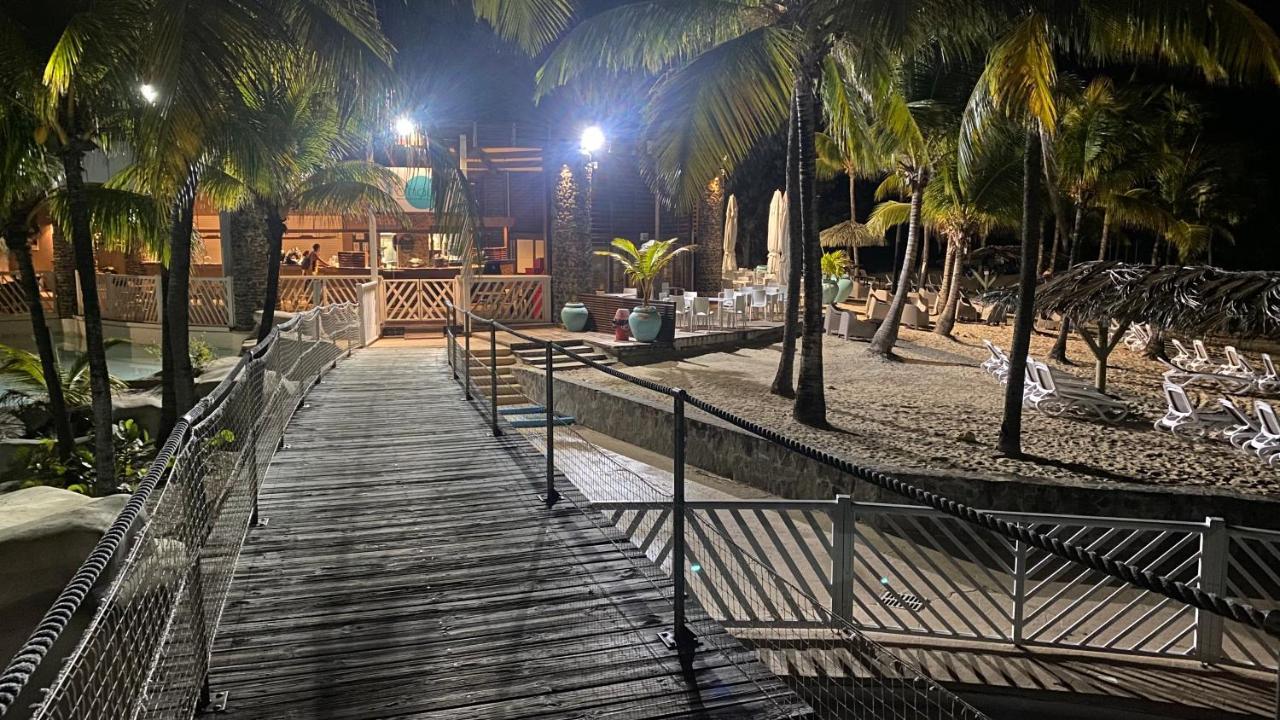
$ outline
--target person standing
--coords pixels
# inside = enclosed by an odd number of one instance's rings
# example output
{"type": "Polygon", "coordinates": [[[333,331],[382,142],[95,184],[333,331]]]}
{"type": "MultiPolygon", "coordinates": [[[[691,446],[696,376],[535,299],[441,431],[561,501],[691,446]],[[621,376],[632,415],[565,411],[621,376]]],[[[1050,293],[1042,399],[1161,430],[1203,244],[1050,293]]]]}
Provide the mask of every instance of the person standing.
{"type": "Polygon", "coordinates": [[[317,274],[320,266],[330,267],[330,265],[321,258],[319,252],[321,247],[317,242],[310,250],[305,253],[300,263],[303,274],[317,274]]]}

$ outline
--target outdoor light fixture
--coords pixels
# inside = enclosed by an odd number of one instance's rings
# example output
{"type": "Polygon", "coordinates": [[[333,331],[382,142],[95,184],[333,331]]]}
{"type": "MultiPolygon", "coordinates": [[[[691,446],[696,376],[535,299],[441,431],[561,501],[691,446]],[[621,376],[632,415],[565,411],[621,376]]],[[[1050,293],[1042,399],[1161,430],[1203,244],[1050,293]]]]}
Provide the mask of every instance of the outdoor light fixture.
{"type": "Polygon", "coordinates": [[[159,96],[158,90],[152,85],[148,83],[144,83],[139,88],[139,92],[145,101],[150,104],[155,104],[159,96]]]}
{"type": "Polygon", "coordinates": [[[603,149],[606,139],[603,131],[599,126],[593,125],[583,129],[580,141],[580,148],[584,153],[593,154],[603,149]]]}
{"type": "Polygon", "coordinates": [[[417,128],[415,122],[408,115],[401,115],[394,120],[394,130],[397,135],[403,137],[409,137],[415,134],[417,128]]]}

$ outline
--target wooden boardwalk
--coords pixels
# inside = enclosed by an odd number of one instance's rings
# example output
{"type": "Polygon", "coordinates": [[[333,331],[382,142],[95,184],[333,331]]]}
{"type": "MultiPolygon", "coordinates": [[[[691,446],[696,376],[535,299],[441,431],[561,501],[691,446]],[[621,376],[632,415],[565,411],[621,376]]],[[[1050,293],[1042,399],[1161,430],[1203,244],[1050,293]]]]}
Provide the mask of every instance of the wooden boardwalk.
{"type": "MultiPolygon", "coordinates": [[[[689,674],[655,636],[670,625],[669,583],[613,528],[599,529],[590,517],[567,502],[548,512],[537,499],[544,460],[517,434],[494,439],[475,409],[462,400],[440,349],[359,350],[325,378],[297,414],[267,476],[259,507],[268,525],[252,529],[240,559],[213,653],[212,688],[230,693],[228,715],[237,718],[340,720],[383,718],[771,718],[808,716],[807,708],[746,651],[699,651],[689,674]]],[[[690,612],[702,631],[709,621],[691,601],[690,612]]],[[[739,647],[723,635],[713,644],[739,647]]]]}

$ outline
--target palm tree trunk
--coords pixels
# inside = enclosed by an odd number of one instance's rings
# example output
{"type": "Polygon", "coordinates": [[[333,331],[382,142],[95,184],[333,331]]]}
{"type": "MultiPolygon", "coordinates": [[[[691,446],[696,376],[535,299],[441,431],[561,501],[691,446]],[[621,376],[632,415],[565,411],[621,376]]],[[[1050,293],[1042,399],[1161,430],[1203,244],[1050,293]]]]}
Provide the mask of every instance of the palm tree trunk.
{"type": "Polygon", "coordinates": [[[927,228],[924,227],[920,254],[921,258],[917,282],[917,286],[923,291],[927,280],[927,272],[930,254],[931,234],[927,228]]]}
{"type": "Polygon", "coordinates": [[[1038,274],[1044,272],[1044,254],[1048,233],[1048,226],[1042,222],[1040,229],[1040,236],[1037,242],[1037,252],[1036,265],[1038,274]]]}
{"type": "MultiPolygon", "coordinates": [[[[800,215],[789,206],[789,252],[792,259],[788,266],[788,289],[784,319],[783,338],[779,363],[771,388],[771,393],[790,398],[795,398],[794,379],[794,361],[799,325],[799,303],[801,287],[803,248],[800,233],[795,229],[800,215]]],[[[797,77],[797,91],[793,93],[789,117],[785,180],[788,201],[794,203],[799,200],[800,192],[798,181],[798,144],[796,133],[798,122],[798,107],[797,102],[799,81],[797,77]]]]}
{"type": "Polygon", "coordinates": [[[953,268],[955,257],[955,247],[952,243],[948,243],[945,250],[944,261],[944,265],[940,290],[940,297],[947,298],[950,294],[950,289],[952,284],[953,268]]]}
{"type": "Polygon", "coordinates": [[[280,209],[274,205],[267,203],[264,207],[266,222],[266,233],[268,245],[268,268],[262,318],[259,326],[258,341],[262,342],[267,338],[274,324],[275,311],[278,304],[279,284],[282,244],[286,228],[280,209]]]}
{"type": "MultiPolygon", "coordinates": [[[[1077,204],[1072,229],[1067,268],[1069,270],[1077,263],[1081,241],[1080,237],[1083,220],[1085,203],[1083,199],[1077,204]]],[[[1065,364],[1072,364],[1067,355],[1067,343],[1071,330],[1071,319],[1063,317],[1055,343],[1048,356],[1049,358],[1065,364]]]]}
{"type": "MultiPolygon", "coordinates": [[[[850,218],[851,226],[857,224],[856,199],[856,182],[851,168],[848,168],[849,188],[850,218]]],[[[854,274],[856,277],[856,270],[860,267],[859,248],[856,239],[851,247],[851,258],[854,274]]]]}
{"type": "Polygon", "coordinates": [[[74,318],[79,311],[75,289],[76,282],[74,254],[61,226],[55,222],[52,227],[52,242],[56,313],[59,318],[74,318]]]}
{"type": "Polygon", "coordinates": [[[1107,254],[1109,249],[1110,229],[1111,218],[1109,210],[1104,209],[1098,258],[1099,262],[1107,260],[1107,254]]]}
{"type": "Polygon", "coordinates": [[[164,382],[173,385],[174,418],[184,415],[194,404],[194,373],[190,358],[189,312],[191,249],[196,193],[198,179],[195,171],[191,170],[174,206],[170,240],[169,282],[165,294],[164,321],[168,331],[168,344],[172,357],[172,374],[165,377],[164,382]]]}
{"type": "Polygon", "coordinates": [[[177,405],[173,380],[174,372],[171,332],[171,324],[168,313],[170,272],[169,268],[162,264],[160,270],[161,293],[163,298],[161,334],[161,378],[162,401],[158,434],[158,441],[162,444],[168,437],[177,421],[177,405]]]}
{"type": "Polygon", "coordinates": [[[104,487],[115,487],[115,465],[113,439],[113,415],[110,379],[106,360],[101,313],[97,290],[94,248],[90,225],[89,208],[84,186],[83,158],[88,149],[87,144],[73,141],[61,153],[71,225],[72,248],[82,296],[87,360],[90,373],[92,419],[94,428],[94,463],[97,483],[104,487]]]}
{"type": "Polygon", "coordinates": [[[1039,193],[1040,163],[1040,134],[1034,129],[1029,129],[1025,140],[1021,263],[1019,282],[1019,306],[1015,320],[1010,353],[1010,366],[1004,401],[1002,422],[997,447],[1005,455],[1016,456],[1021,455],[1021,425],[1026,361],[1034,322],[1034,301],[1036,285],[1036,274],[1033,262],[1035,255],[1034,243],[1040,221],[1039,193]]]}
{"type": "Polygon", "coordinates": [[[69,457],[74,451],[75,439],[67,410],[61,382],[61,377],[41,299],[38,281],[33,264],[26,229],[17,227],[6,230],[4,238],[11,258],[16,260],[19,272],[19,280],[26,297],[33,334],[45,381],[48,404],[59,456],[69,457]]]}
{"type": "Polygon", "coordinates": [[[909,280],[914,268],[921,227],[921,216],[923,192],[928,180],[926,171],[917,169],[913,171],[914,177],[911,181],[912,190],[907,241],[904,260],[895,292],[887,312],[887,316],[875,333],[867,351],[870,354],[884,358],[890,357],[898,337],[900,320],[909,289],[909,280]]]}
{"type": "Polygon", "coordinates": [[[1160,239],[1157,237],[1153,239],[1153,244],[1150,264],[1155,265],[1159,264],[1160,239]]]}
{"type": "Polygon", "coordinates": [[[968,240],[961,235],[949,240],[948,247],[948,254],[954,256],[951,269],[952,277],[948,279],[948,293],[946,297],[946,303],[934,332],[942,337],[951,338],[955,323],[960,295],[960,279],[963,266],[963,257],[966,253],[968,240]]]}
{"type": "Polygon", "coordinates": [[[822,249],[819,242],[816,220],[815,125],[816,105],[813,80],[818,70],[815,62],[803,75],[798,100],[797,146],[797,179],[800,192],[799,203],[793,197],[791,225],[793,236],[798,228],[804,260],[804,286],[805,298],[800,355],[800,365],[792,416],[801,423],[816,427],[827,426],[823,361],[822,286],[821,263],[822,249]]]}
{"type": "Polygon", "coordinates": [[[1058,227],[1056,221],[1053,225],[1053,249],[1049,251],[1049,264],[1045,266],[1045,270],[1051,273],[1058,268],[1058,245],[1062,239],[1062,229],[1058,227]]]}

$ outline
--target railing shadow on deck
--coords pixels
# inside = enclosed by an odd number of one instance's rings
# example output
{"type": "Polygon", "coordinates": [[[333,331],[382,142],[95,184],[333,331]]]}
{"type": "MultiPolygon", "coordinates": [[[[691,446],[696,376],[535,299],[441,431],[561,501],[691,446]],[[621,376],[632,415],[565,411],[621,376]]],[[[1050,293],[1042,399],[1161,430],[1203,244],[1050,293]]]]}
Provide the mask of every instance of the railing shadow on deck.
{"type": "MultiPolygon", "coordinates": [[[[868,639],[863,631],[1189,659],[1261,669],[1274,668],[1280,620],[1280,579],[1271,568],[1280,556],[1280,533],[1228,527],[1218,519],[1187,523],[989,512],[969,507],[808,446],[688,394],[598,363],[558,344],[451,306],[454,316],[446,330],[451,370],[496,435],[511,427],[503,418],[521,417],[517,427],[546,453],[546,498],[556,503],[558,462],[556,434],[568,434],[554,408],[554,358],[565,358],[670,399],[674,423],[673,489],[665,495],[632,474],[625,502],[588,502],[670,575],[676,584],[674,640],[688,640],[680,611],[685,588],[706,608],[712,623],[749,632],[753,648],[768,651],[775,642],[781,658],[796,638],[825,647],[831,665],[805,667],[793,687],[823,717],[847,717],[841,711],[867,710],[867,686],[846,679],[897,677],[887,692],[936,692],[920,673],[868,639]],[[689,406],[811,459],[901,495],[918,505],[855,503],[849,497],[808,501],[684,501],[684,413],[689,406]],[[502,408],[498,395],[511,396],[513,382],[499,380],[494,347],[498,330],[544,348],[543,397],[533,398],[515,385],[527,408],[502,408]],[[486,341],[479,354],[472,353],[472,334],[486,341]],[[838,682],[812,682],[813,677],[843,678],[838,682]]],[[[598,459],[574,474],[584,479],[626,474],[598,459]]],[[[971,709],[939,711],[935,702],[925,702],[933,714],[896,714],[892,717],[964,717],[971,709]]]]}
{"type": "Polygon", "coordinates": [[[0,675],[0,717],[64,718],[80,720],[112,720],[116,718],[190,718],[196,707],[210,704],[207,678],[212,642],[246,531],[256,522],[257,494],[272,456],[283,439],[285,427],[311,387],[361,340],[359,307],[346,303],[315,308],[274,327],[267,339],[254,347],[213,391],[179,420],[133,495],[28,640],[0,675]],[[88,626],[78,637],[67,634],[72,621],[88,617],[88,626]],[[70,648],[65,659],[49,654],[55,648],[70,648]]]}

